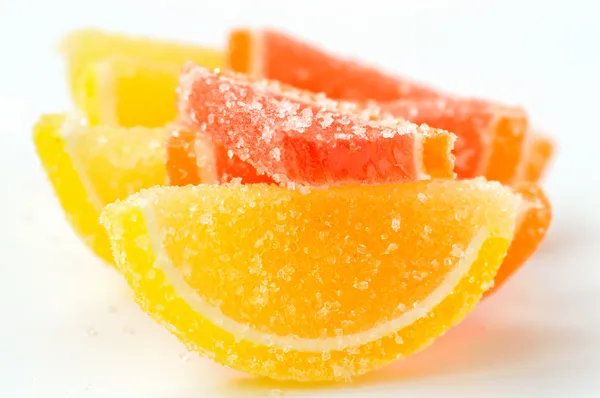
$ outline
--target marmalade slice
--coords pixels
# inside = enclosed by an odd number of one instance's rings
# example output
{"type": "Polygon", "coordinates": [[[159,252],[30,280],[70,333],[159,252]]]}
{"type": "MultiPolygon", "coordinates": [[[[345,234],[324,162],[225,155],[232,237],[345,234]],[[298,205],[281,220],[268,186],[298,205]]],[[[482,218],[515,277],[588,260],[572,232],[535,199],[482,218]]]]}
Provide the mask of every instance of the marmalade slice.
{"type": "Polygon", "coordinates": [[[101,219],[110,237],[116,262],[127,279],[141,308],[176,335],[181,341],[218,362],[240,370],[277,379],[312,380],[342,379],[359,375],[420,350],[464,318],[491,285],[511,241],[521,199],[501,184],[480,179],[423,181],[377,186],[344,185],[326,189],[290,190],[274,184],[231,184],[152,188],[105,207],[101,219]]]}
{"type": "Polygon", "coordinates": [[[433,177],[444,178],[454,177],[452,148],[455,136],[445,131],[416,125],[399,119],[378,117],[379,109],[361,108],[354,104],[334,101],[323,96],[309,94],[269,81],[251,81],[241,74],[215,72],[189,63],[181,79],[179,94],[180,122],[186,129],[206,137],[224,148],[217,153],[226,153],[231,159],[235,156],[254,167],[260,175],[265,175],[282,184],[326,185],[352,183],[379,183],[409,181],[433,177]]]}

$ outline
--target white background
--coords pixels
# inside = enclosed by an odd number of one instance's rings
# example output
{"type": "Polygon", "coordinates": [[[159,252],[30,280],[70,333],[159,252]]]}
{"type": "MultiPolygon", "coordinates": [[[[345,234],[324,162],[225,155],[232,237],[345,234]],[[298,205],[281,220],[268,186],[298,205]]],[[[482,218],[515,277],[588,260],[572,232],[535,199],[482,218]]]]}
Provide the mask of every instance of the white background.
{"type": "Polygon", "coordinates": [[[262,397],[281,393],[292,396],[411,397],[515,396],[552,397],[590,397],[599,395],[600,357],[600,241],[600,180],[599,141],[600,45],[597,1],[440,0],[300,1],[134,1],[0,0],[0,397],[92,397],[131,398],[262,397]],[[399,73],[416,77],[462,94],[483,96],[526,106],[536,124],[559,140],[560,154],[545,185],[555,207],[555,222],[541,251],[500,293],[480,306],[470,317],[427,351],[346,385],[308,386],[259,380],[215,365],[192,354],[136,308],[118,275],[93,257],[71,233],[35,156],[31,140],[31,127],[39,113],[69,109],[63,66],[54,50],[61,36],[73,29],[91,25],[132,33],[222,45],[228,28],[239,24],[278,26],[344,55],[359,57],[399,73]]]}

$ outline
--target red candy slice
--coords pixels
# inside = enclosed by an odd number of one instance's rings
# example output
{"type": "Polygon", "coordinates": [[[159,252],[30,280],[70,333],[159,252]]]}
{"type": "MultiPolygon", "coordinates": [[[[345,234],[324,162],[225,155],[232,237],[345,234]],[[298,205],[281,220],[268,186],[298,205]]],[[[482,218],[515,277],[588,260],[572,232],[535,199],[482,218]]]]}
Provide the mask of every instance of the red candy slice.
{"type": "MultiPolygon", "coordinates": [[[[217,167],[216,178],[222,181],[224,172],[231,170],[241,161],[253,167],[261,175],[265,175],[279,183],[296,183],[310,185],[328,185],[352,182],[367,183],[382,183],[414,180],[435,177],[453,177],[453,157],[450,152],[455,137],[446,131],[424,127],[396,119],[379,117],[377,109],[359,109],[355,104],[335,102],[322,96],[312,95],[267,81],[251,81],[239,74],[213,72],[201,67],[189,65],[183,75],[179,91],[181,123],[184,129],[215,142],[215,164],[230,164],[223,168],[217,167]],[[231,161],[222,161],[225,156],[231,161]]],[[[169,168],[176,167],[177,159],[183,156],[193,157],[189,151],[175,156],[174,148],[186,146],[178,136],[170,142],[169,168]]],[[[168,174],[177,175],[177,170],[168,174]]]]}

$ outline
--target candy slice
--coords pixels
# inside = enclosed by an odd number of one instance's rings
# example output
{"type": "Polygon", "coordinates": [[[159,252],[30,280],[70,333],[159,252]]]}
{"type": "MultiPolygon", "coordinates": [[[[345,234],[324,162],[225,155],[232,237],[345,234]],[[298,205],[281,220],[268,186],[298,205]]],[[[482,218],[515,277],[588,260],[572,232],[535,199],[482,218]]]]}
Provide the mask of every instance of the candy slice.
{"type": "Polygon", "coordinates": [[[251,373],[279,379],[312,380],[342,379],[362,374],[421,349],[465,317],[490,286],[512,238],[520,199],[500,184],[481,180],[437,180],[375,186],[348,185],[307,191],[291,190],[272,184],[233,184],[154,188],[108,206],[100,217],[108,232],[117,264],[127,279],[141,307],[188,346],[223,364],[251,373]]]}
{"type": "Polygon", "coordinates": [[[483,175],[488,179],[509,183],[514,177],[521,159],[528,125],[526,112],[521,109],[494,104],[487,101],[446,97],[426,100],[403,100],[378,104],[381,108],[395,116],[404,118],[418,124],[425,123],[433,127],[445,129],[456,134],[457,138],[454,150],[456,157],[455,170],[459,178],[470,178],[483,175]]]}
{"type": "Polygon", "coordinates": [[[224,148],[225,152],[219,149],[216,153],[225,153],[231,158],[235,156],[279,183],[296,183],[314,185],[327,185],[354,182],[378,183],[408,181],[432,177],[453,177],[453,158],[451,152],[454,136],[445,131],[423,127],[395,119],[381,119],[369,110],[360,109],[352,103],[341,103],[288,88],[281,87],[275,82],[262,81],[250,82],[241,74],[213,72],[201,67],[189,65],[181,78],[180,95],[180,122],[189,130],[205,136],[224,148]]]}
{"type": "Polygon", "coordinates": [[[395,76],[366,65],[330,54],[321,49],[302,42],[288,35],[276,31],[264,29],[258,30],[239,29],[232,32],[229,37],[229,47],[227,57],[230,66],[234,71],[250,74],[251,76],[277,80],[290,85],[315,92],[322,92],[331,98],[358,101],[372,100],[379,101],[389,101],[401,98],[424,98],[437,97],[439,93],[426,85],[395,76]]]}
{"type": "MultiPolygon", "coordinates": [[[[224,66],[224,54],[220,51],[195,45],[116,34],[93,29],[86,29],[73,32],[63,39],[60,48],[67,64],[69,83],[73,99],[79,108],[90,113],[91,119],[99,124],[108,124],[123,116],[130,118],[122,121],[129,125],[142,125],[147,120],[137,111],[143,107],[135,102],[140,100],[142,104],[153,103],[152,99],[160,101],[157,97],[165,92],[164,85],[169,84],[169,93],[174,92],[178,76],[184,63],[189,60],[210,68],[220,67],[224,66]],[[84,85],[99,87],[95,92],[100,98],[85,99],[90,94],[84,85]],[[134,116],[142,116],[139,122],[126,112],[129,106],[134,110],[134,116]],[[138,92],[142,82],[148,83],[151,85],[138,92]],[[115,113],[114,107],[116,103],[121,103],[121,110],[115,113]],[[129,62],[107,60],[127,57],[129,62]],[[98,113],[98,109],[106,107],[112,112],[106,115],[107,110],[98,113]],[[117,91],[112,91],[120,84],[123,86],[117,91]],[[90,109],[90,102],[98,104],[90,109]],[[91,67],[98,62],[102,64],[91,67]],[[106,121],[101,117],[107,115],[106,121]],[[87,82],[83,81],[85,74],[87,82]],[[121,79],[128,81],[124,83],[121,79]],[[153,90],[158,87],[158,91],[153,90]]],[[[152,125],[157,126],[171,121],[171,118],[160,123],[153,116],[152,125]]],[[[147,112],[154,112],[159,105],[149,108],[147,112]]],[[[173,98],[173,94],[169,94],[168,98],[173,98]]]]}
{"type": "Polygon", "coordinates": [[[494,287],[486,292],[486,295],[493,293],[513,275],[535,252],[543,240],[550,225],[552,217],[551,204],[541,188],[533,184],[525,182],[522,182],[513,187],[513,191],[521,196],[523,200],[520,209],[514,238],[510,246],[507,254],[494,280],[494,287]]]}
{"type": "Polygon", "coordinates": [[[38,154],[52,184],[69,222],[75,231],[96,254],[111,264],[113,259],[105,231],[98,222],[99,213],[105,205],[136,192],[140,189],[166,183],[165,156],[165,140],[169,132],[166,128],[159,129],[137,128],[130,129],[111,127],[88,127],[82,119],[71,116],[54,114],[41,116],[34,129],[34,139],[38,154]]]}

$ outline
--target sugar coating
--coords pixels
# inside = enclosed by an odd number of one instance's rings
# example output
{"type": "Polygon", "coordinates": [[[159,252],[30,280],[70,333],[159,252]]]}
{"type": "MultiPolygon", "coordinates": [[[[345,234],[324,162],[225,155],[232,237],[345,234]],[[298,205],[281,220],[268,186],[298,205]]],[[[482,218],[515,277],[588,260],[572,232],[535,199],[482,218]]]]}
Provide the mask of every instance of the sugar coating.
{"type": "Polygon", "coordinates": [[[192,131],[204,134],[257,170],[258,174],[263,174],[282,184],[291,183],[316,186],[356,182],[369,183],[383,183],[428,178],[423,171],[423,141],[434,135],[447,137],[447,144],[442,145],[434,157],[445,158],[451,169],[450,150],[453,138],[450,134],[389,117],[382,117],[379,109],[373,106],[359,108],[356,104],[332,100],[322,95],[317,95],[293,89],[272,81],[248,81],[246,77],[231,73],[216,73],[201,67],[188,65],[181,79],[180,102],[181,123],[192,131]]]}
{"type": "Polygon", "coordinates": [[[431,181],[366,187],[355,185],[310,190],[304,193],[273,185],[255,184],[235,184],[153,188],[109,206],[101,218],[111,238],[118,262],[141,306],[191,348],[219,362],[243,371],[275,378],[301,380],[345,379],[364,373],[418,350],[464,317],[492,281],[512,235],[520,200],[502,185],[474,179],[470,181],[431,181]],[[461,270],[455,285],[446,286],[439,305],[422,307],[455,269],[461,270]],[[394,330],[384,326],[408,314],[418,314],[417,321],[394,330]],[[466,266],[460,261],[480,255],[480,260],[466,266]],[[430,198],[424,202],[419,199],[419,193],[430,198]],[[199,299],[210,311],[198,306],[199,299]],[[428,236],[420,234],[428,226],[428,236]]]}

